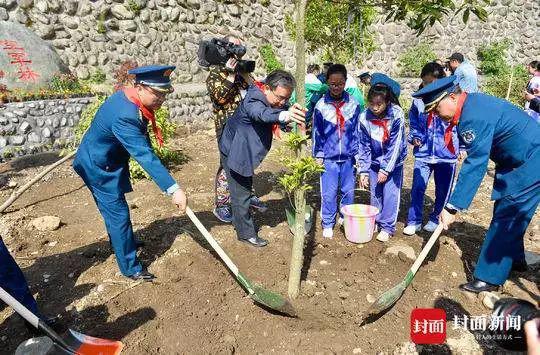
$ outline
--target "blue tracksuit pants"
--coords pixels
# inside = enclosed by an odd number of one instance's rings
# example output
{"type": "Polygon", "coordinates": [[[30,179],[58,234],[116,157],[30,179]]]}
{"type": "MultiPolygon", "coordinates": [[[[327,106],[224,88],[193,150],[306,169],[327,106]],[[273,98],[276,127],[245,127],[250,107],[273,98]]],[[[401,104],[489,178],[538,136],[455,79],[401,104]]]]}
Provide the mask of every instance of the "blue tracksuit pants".
{"type": "Polygon", "coordinates": [[[38,316],[40,316],[36,302],[28,287],[26,280],[21,270],[12,257],[0,236],[0,287],[2,288],[13,297],[33,313],[38,316]]]}
{"type": "Polygon", "coordinates": [[[540,183],[537,184],[519,193],[495,201],[492,220],[486,234],[478,260],[474,274],[475,278],[492,284],[499,285],[504,284],[511,270],[513,261],[522,261],[525,259],[523,238],[527,228],[533,216],[540,201],[540,183]]]}
{"type": "Polygon", "coordinates": [[[115,255],[121,273],[126,276],[130,276],[138,272],[142,271],[142,266],[136,255],[136,244],[131,223],[128,205],[124,195],[117,196],[102,192],[89,186],[97,206],[103,218],[115,255]]]}
{"type": "Polygon", "coordinates": [[[336,217],[338,209],[338,203],[337,198],[339,189],[344,204],[351,204],[354,199],[355,178],[354,163],[352,158],[345,161],[335,161],[324,158],[324,166],[325,170],[321,175],[320,181],[321,189],[321,208],[322,224],[323,228],[332,228],[336,221],[336,217]]]}
{"type": "Polygon", "coordinates": [[[429,163],[416,158],[414,165],[413,179],[411,193],[411,204],[408,213],[407,225],[421,225],[423,221],[422,215],[423,211],[424,197],[430,176],[433,172],[435,183],[435,201],[433,209],[428,220],[438,224],[438,218],[448,199],[451,191],[455,173],[455,163],[429,163]]]}
{"type": "Polygon", "coordinates": [[[401,188],[403,181],[403,165],[396,166],[394,170],[389,174],[386,182],[382,184],[377,184],[377,178],[379,167],[372,165],[369,174],[370,192],[377,198],[378,202],[374,201],[372,196],[371,204],[382,208],[376,218],[376,222],[381,229],[392,235],[396,232],[396,225],[399,209],[401,188]]]}

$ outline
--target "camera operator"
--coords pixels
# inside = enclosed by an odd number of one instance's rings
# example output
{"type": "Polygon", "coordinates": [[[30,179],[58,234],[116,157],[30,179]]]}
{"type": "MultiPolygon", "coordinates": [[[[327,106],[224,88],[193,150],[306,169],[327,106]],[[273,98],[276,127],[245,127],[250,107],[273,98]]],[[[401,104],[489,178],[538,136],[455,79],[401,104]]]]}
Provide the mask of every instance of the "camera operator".
{"type": "MultiPolygon", "coordinates": [[[[219,141],[223,128],[227,120],[234,112],[243,98],[249,85],[253,83],[253,80],[248,72],[245,72],[237,66],[242,55],[231,55],[225,65],[214,65],[210,66],[210,72],[206,81],[207,89],[210,95],[214,110],[214,120],[217,140],[219,141]]],[[[216,174],[215,183],[215,208],[213,213],[221,222],[232,223],[232,214],[230,208],[230,196],[225,172],[220,161],[220,165],[216,174]]],[[[267,208],[254,194],[251,198],[251,206],[264,212],[267,208]]],[[[222,39],[223,42],[230,43],[236,46],[242,46],[241,41],[237,38],[229,36],[222,39]]]]}

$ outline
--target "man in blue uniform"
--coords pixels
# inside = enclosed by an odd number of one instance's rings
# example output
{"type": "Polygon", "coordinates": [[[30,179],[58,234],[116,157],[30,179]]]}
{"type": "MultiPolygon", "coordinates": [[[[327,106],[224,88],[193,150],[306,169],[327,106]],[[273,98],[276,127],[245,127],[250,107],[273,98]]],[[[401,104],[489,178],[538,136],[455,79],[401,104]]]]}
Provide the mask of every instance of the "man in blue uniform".
{"type": "Polygon", "coordinates": [[[495,201],[492,220],[484,240],[472,281],[461,285],[460,289],[477,293],[496,289],[506,281],[511,270],[521,270],[526,269],[523,240],[524,234],[540,201],[540,125],[532,119],[521,109],[504,100],[480,93],[464,93],[455,82],[455,75],[436,81],[415,93],[412,97],[423,98],[426,112],[433,110],[440,118],[450,122],[449,127],[457,126],[458,136],[468,155],[462,166],[453,192],[440,217],[440,221],[446,228],[454,222],[456,213],[468,208],[485,174],[489,159],[495,162],[496,167],[492,196],[495,201]]]}
{"type": "Polygon", "coordinates": [[[282,70],[275,70],[268,75],[264,83],[257,82],[249,87],[245,97],[235,112],[227,121],[219,142],[222,163],[227,175],[231,197],[231,208],[233,219],[233,224],[236,230],[238,239],[253,246],[260,247],[267,245],[267,241],[258,236],[249,210],[252,193],[252,184],[254,172],[271,148],[273,128],[278,124],[294,123],[305,124],[305,111],[296,103],[287,110],[287,105],[295,85],[295,80],[291,74],[282,70]]]}
{"type": "Polygon", "coordinates": [[[132,156],[152,178],[162,191],[172,197],[172,202],[178,206],[180,213],[184,213],[187,202],[186,195],[155,154],[150,143],[147,124],[150,123],[159,144],[162,144],[161,133],[156,123],[154,113],[163,103],[167,94],[173,91],[170,81],[170,76],[175,66],[146,66],[130,70],[129,74],[135,74],[135,87],[125,89],[117,92],[108,98],[98,110],[92,123],[82,140],[73,164],[74,169],[81,177],[91,192],[104,221],[120,270],[123,275],[135,280],[150,281],[156,277],[144,269],[136,255],[136,245],[125,194],[132,191],[129,173],[128,161],[132,156]]]}

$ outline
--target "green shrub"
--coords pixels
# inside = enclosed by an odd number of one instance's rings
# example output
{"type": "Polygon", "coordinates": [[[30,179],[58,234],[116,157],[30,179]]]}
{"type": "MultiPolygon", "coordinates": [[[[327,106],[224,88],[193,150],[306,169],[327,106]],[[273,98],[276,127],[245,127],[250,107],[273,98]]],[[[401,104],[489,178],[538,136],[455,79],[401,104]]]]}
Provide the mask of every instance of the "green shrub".
{"type": "Polygon", "coordinates": [[[101,84],[105,82],[106,80],[106,75],[102,70],[98,68],[94,73],[90,75],[90,77],[86,80],[88,83],[97,84],[101,84]]]}
{"type": "Polygon", "coordinates": [[[507,62],[507,52],[510,48],[510,42],[507,38],[501,41],[497,41],[484,45],[478,50],[477,55],[481,62],[479,67],[485,76],[485,80],[482,84],[481,90],[487,93],[505,99],[507,94],[513,71],[512,85],[510,89],[509,101],[521,107],[524,102],[523,95],[523,91],[529,79],[527,71],[522,65],[512,66],[507,62]]]}
{"type": "Polygon", "coordinates": [[[477,54],[478,58],[481,62],[479,68],[481,72],[485,75],[497,75],[504,72],[508,70],[508,65],[506,59],[507,52],[510,47],[510,43],[507,39],[502,41],[483,45],[477,50],[477,54]]]}
{"type": "Polygon", "coordinates": [[[512,68],[508,66],[500,71],[498,75],[489,75],[485,77],[485,82],[483,83],[481,88],[483,92],[505,99],[508,89],[512,69],[514,72],[514,76],[512,82],[512,86],[510,91],[509,100],[511,102],[518,106],[523,106],[524,102],[523,95],[524,88],[525,88],[529,79],[528,73],[522,65],[519,65],[512,68]]]}
{"type": "Polygon", "coordinates": [[[127,6],[135,15],[139,15],[142,8],[136,1],[132,0],[128,0],[127,5],[127,6]]]}
{"type": "Polygon", "coordinates": [[[264,66],[268,74],[269,73],[278,69],[283,69],[284,67],[277,57],[271,44],[266,44],[258,48],[260,54],[264,64],[264,66]]]}
{"type": "Polygon", "coordinates": [[[426,63],[434,61],[437,57],[436,53],[432,49],[430,44],[425,42],[421,42],[415,46],[409,48],[398,57],[398,64],[400,75],[408,77],[419,77],[421,73],[422,68],[426,63]]]}

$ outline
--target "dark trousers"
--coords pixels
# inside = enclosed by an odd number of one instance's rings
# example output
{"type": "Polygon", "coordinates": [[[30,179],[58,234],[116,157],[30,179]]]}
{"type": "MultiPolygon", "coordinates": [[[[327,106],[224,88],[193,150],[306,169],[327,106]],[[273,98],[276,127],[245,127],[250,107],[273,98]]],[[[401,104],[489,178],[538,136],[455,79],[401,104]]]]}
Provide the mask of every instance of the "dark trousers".
{"type": "Polygon", "coordinates": [[[252,194],[253,176],[245,177],[229,169],[226,156],[221,153],[221,162],[226,173],[230,195],[230,201],[233,220],[233,224],[236,230],[238,239],[248,239],[257,236],[257,234],[251,213],[250,212],[250,201],[252,194]]]}
{"type": "Polygon", "coordinates": [[[28,287],[26,280],[21,270],[14,260],[1,238],[0,239],[0,287],[4,289],[8,293],[34,314],[40,316],[36,302],[28,287]]]}
{"type": "Polygon", "coordinates": [[[103,218],[115,255],[121,273],[126,276],[130,276],[143,270],[142,265],[137,257],[136,241],[135,240],[129,213],[129,208],[124,195],[117,196],[101,192],[97,189],[88,186],[93,196],[99,211],[103,218]]]}
{"type": "Polygon", "coordinates": [[[524,247],[524,235],[540,201],[540,182],[520,193],[508,196],[496,201],[495,201],[492,220],[484,240],[475,270],[474,276],[479,279],[486,282],[497,285],[502,285],[508,277],[514,261],[519,262],[525,260],[524,247]]]}

